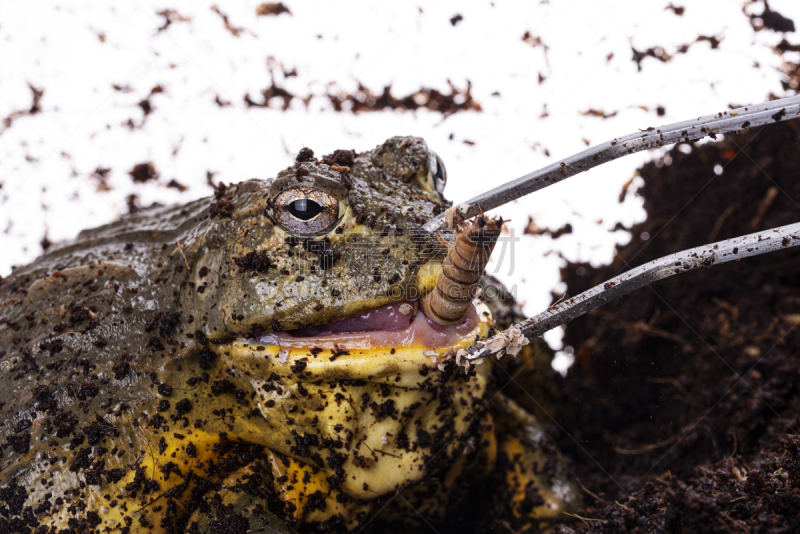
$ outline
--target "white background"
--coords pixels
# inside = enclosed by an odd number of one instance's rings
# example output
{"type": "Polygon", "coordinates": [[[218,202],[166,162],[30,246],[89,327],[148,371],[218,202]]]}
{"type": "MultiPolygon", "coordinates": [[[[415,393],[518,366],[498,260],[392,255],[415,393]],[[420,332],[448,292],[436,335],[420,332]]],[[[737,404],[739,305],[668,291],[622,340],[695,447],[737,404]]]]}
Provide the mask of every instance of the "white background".
{"type": "MultiPolygon", "coordinates": [[[[125,196],[139,194],[141,204],[183,202],[211,194],[205,172],[216,172],[215,181],[237,182],[250,177],[269,178],[291,163],[300,147],[307,146],[320,155],[338,148],[370,149],[393,135],[422,136],[446,163],[450,179],[445,194],[455,203],[594,144],[644,128],[766,100],[770,92],[783,97],[780,68],[783,59],[771,49],[783,36],[770,31],[754,32],[739,0],[676,0],[686,13],[678,17],[664,0],[557,0],[530,2],[493,1],[349,2],[287,0],[291,14],[256,17],[257,1],[219,2],[219,8],[242,33],[238,37],[226,30],[211,1],[91,1],[3,0],[0,4],[0,118],[31,107],[30,84],[44,90],[40,114],[18,116],[7,130],[0,122],[0,276],[38,256],[45,231],[52,242],[72,238],[82,229],[106,223],[127,212],[125,196]],[[471,81],[473,94],[484,110],[448,116],[428,111],[334,112],[324,93],[354,92],[360,83],[377,93],[390,83],[396,98],[429,86],[448,93],[447,79],[462,89],[471,81]],[[270,85],[270,64],[278,84],[299,95],[316,95],[307,107],[297,98],[286,112],[277,99],[271,108],[246,108],[244,94],[261,101],[260,90],[270,85]],[[161,176],[158,181],[135,185],[127,173],[137,163],[152,161],[161,176]],[[643,50],[659,45],[674,57],[667,64],[647,57],[639,73],[631,49],[643,50]],[[92,173],[98,167],[110,168],[109,191],[98,192],[92,173]],[[187,19],[158,32],[165,19],[155,13],[171,8],[187,19]],[[694,42],[698,35],[717,36],[722,43],[713,51],[708,42],[693,43],[687,53],[676,54],[677,47],[694,42]],[[165,90],[149,100],[155,109],[145,120],[138,104],[157,85],[165,90]],[[189,187],[184,194],[164,186],[172,178],[189,187]],[[591,109],[618,114],[607,119],[581,114],[591,109]],[[535,47],[521,40],[526,31],[542,41],[535,47]],[[454,27],[449,20],[458,13],[464,18],[454,27]],[[656,116],[657,105],[666,108],[664,117],[656,116]],[[220,108],[216,96],[232,105],[220,108]],[[283,69],[298,75],[284,79],[283,69]]],[[[620,205],[619,192],[643,162],[662,154],[647,153],[626,157],[498,210],[518,237],[532,215],[539,226],[555,229],[570,221],[576,232],[561,238],[523,236],[502,263],[491,268],[514,289],[530,315],[549,305],[552,291],[562,292],[557,273],[563,259],[610,262],[614,244],[632,238],[624,231],[611,232],[617,221],[626,226],[645,218],[641,199],[632,194],[620,205]]],[[[800,4],[795,0],[771,0],[770,7],[800,24],[800,4]]],[[[759,14],[762,4],[745,8],[759,14]]],[[[549,340],[558,346],[558,332],[549,340]]]]}

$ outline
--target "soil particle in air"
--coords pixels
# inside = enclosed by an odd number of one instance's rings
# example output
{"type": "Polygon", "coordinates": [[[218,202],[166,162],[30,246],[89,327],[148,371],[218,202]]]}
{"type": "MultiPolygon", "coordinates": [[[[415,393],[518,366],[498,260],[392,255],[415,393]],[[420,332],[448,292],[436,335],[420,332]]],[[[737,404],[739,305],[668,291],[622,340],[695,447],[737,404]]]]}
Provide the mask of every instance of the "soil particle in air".
{"type": "Polygon", "coordinates": [[[617,111],[608,112],[592,108],[589,108],[588,110],[581,112],[581,115],[586,116],[598,117],[604,119],[613,117],[617,115],[617,111]]]}
{"type": "Polygon", "coordinates": [[[176,11],[172,9],[166,9],[155,13],[164,18],[164,22],[157,30],[158,34],[159,33],[169,28],[169,26],[175,22],[187,22],[191,20],[190,18],[182,15],[176,11]]]}
{"type": "Polygon", "coordinates": [[[172,179],[165,185],[169,188],[173,188],[176,189],[180,192],[185,192],[189,188],[176,180],[172,179]]]}
{"type": "Polygon", "coordinates": [[[543,45],[541,38],[537,36],[532,35],[528,30],[523,34],[522,39],[523,41],[534,48],[543,45]]]}
{"type": "Polygon", "coordinates": [[[767,0],[764,0],[764,8],[761,14],[749,14],[751,25],[756,32],[765,29],[783,33],[795,31],[795,26],[793,20],[771,9],[767,0]]]}
{"type": "Polygon", "coordinates": [[[149,181],[158,179],[159,175],[152,162],[138,163],[128,172],[134,183],[145,183],[149,181]]]}
{"type": "MultiPolygon", "coordinates": [[[[315,94],[297,95],[276,82],[275,63],[271,58],[268,62],[271,82],[269,86],[261,91],[261,98],[259,102],[248,93],[244,97],[245,104],[249,107],[273,108],[274,101],[280,101],[280,109],[289,110],[294,100],[300,101],[307,108],[315,98],[326,99],[335,112],[347,112],[356,113],[389,110],[405,110],[410,111],[425,109],[441,113],[446,116],[463,111],[482,111],[481,105],[473,97],[471,91],[471,82],[467,80],[465,89],[457,87],[448,80],[449,92],[443,92],[435,88],[423,87],[412,93],[399,97],[393,96],[391,84],[384,87],[378,93],[359,83],[356,91],[351,93],[330,88],[326,94],[315,94]]],[[[288,71],[281,66],[284,79],[297,75],[296,70],[288,71]]]]}
{"type": "Polygon", "coordinates": [[[638,70],[642,71],[642,63],[646,57],[650,57],[658,60],[664,63],[671,61],[675,55],[687,53],[694,44],[701,42],[708,42],[711,49],[717,49],[722,41],[722,37],[700,35],[692,42],[680,45],[671,54],[663,46],[656,46],[643,50],[638,50],[632,46],[632,59],[637,65],[638,70]]]}
{"type": "Polygon", "coordinates": [[[786,55],[785,52],[800,52],[800,44],[790,44],[785,38],[775,47],[776,51],[784,56],[784,63],[781,68],[784,78],[781,82],[784,90],[788,90],[797,91],[800,87],[800,63],[792,61],[795,55],[793,54],[786,55]]]}
{"type": "Polygon", "coordinates": [[[538,226],[532,217],[529,217],[528,223],[524,229],[524,234],[533,236],[550,235],[554,240],[564,235],[573,233],[573,227],[569,222],[562,227],[555,230],[547,228],[542,228],[538,226]]]}
{"type": "Polygon", "coordinates": [[[377,94],[360,84],[354,94],[332,93],[328,95],[335,111],[350,111],[354,113],[369,111],[378,111],[387,109],[404,110],[426,109],[448,115],[462,111],[482,111],[480,104],[473,99],[471,92],[471,82],[467,81],[467,89],[460,89],[448,81],[450,92],[445,94],[436,89],[424,87],[415,92],[399,98],[393,97],[390,85],[383,88],[381,93],[377,94]]]}
{"type": "MultiPolygon", "coordinates": [[[[554,418],[566,429],[559,446],[574,461],[577,477],[588,491],[584,495],[586,508],[577,514],[589,520],[570,524],[572,532],[794,532],[800,530],[799,438],[800,428],[800,249],[788,249],[673,277],[613,302],[567,325],[563,344],[574,347],[575,363],[559,386],[564,400],[554,418]]],[[[800,162],[794,155],[800,139],[800,124],[791,121],[726,136],[725,141],[694,147],[689,155],[673,148],[669,165],[662,160],[648,163],[640,171],[647,220],[631,228],[632,242],[619,248],[613,265],[594,269],[590,264],[570,264],[561,272],[571,297],[630,268],[680,250],[797,222],[800,184],[792,178],[800,174],[800,162]],[[724,167],[721,177],[713,173],[716,164],[724,167]],[[746,145],[749,158],[738,153],[746,145]]]]}
{"type": "Polygon", "coordinates": [[[14,120],[19,117],[27,115],[34,115],[42,111],[41,103],[44,93],[44,89],[41,89],[29,84],[29,88],[32,94],[32,105],[27,109],[13,111],[8,115],[2,119],[2,129],[0,129],[0,135],[6,129],[10,128],[14,120]]]}
{"type": "Polygon", "coordinates": [[[138,105],[142,110],[145,117],[151,113],[154,109],[150,99],[153,95],[163,93],[164,90],[162,86],[158,85],[151,89],[148,97],[139,102],[138,105]]]}
{"type": "Polygon", "coordinates": [[[96,184],[96,188],[97,192],[103,192],[110,191],[111,188],[107,181],[111,170],[110,168],[98,167],[91,173],[90,177],[96,184]]]}
{"type": "Polygon", "coordinates": [[[237,27],[232,24],[227,14],[223,13],[216,4],[211,6],[211,10],[222,18],[226,30],[236,37],[238,37],[246,30],[243,28],[237,27]]]}
{"type": "Polygon", "coordinates": [[[256,9],[256,14],[259,16],[276,16],[285,13],[291,15],[291,12],[287,6],[281,2],[275,3],[270,2],[260,4],[256,9]]]}
{"type": "Polygon", "coordinates": [[[217,106],[222,107],[227,107],[231,106],[231,102],[226,100],[221,99],[220,95],[216,95],[214,101],[217,106]]]}
{"type": "Polygon", "coordinates": [[[457,24],[463,20],[463,16],[461,14],[457,14],[450,18],[450,21],[451,25],[455,27],[457,24]]]}
{"type": "Polygon", "coordinates": [[[685,12],[685,7],[681,6],[677,6],[671,3],[664,9],[673,11],[674,14],[678,16],[682,16],[685,12]]]}

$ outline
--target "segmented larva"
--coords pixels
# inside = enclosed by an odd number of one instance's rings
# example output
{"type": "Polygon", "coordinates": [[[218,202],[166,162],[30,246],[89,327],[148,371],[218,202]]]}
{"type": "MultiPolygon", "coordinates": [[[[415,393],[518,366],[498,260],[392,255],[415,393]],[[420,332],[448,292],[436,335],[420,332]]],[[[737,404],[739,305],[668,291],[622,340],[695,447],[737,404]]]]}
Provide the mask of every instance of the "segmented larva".
{"type": "Polygon", "coordinates": [[[502,218],[488,219],[481,216],[474,219],[465,230],[458,232],[454,245],[450,248],[437,279],[434,289],[422,297],[421,302],[424,311],[428,317],[440,324],[447,325],[456,323],[463,318],[476,294],[476,289],[500,234],[503,222],[502,218]]]}

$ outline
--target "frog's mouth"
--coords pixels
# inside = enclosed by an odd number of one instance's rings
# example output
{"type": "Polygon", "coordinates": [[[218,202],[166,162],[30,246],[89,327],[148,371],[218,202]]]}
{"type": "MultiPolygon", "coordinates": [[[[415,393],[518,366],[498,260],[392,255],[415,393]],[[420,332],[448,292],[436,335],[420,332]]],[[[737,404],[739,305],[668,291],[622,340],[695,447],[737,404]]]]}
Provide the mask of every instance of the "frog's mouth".
{"type": "Polygon", "coordinates": [[[456,324],[445,326],[441,325],[428,318],[418,306],[408,302],[392,304],[358,315],[328,323],[295,330],[280,332],[271,332],[263,335],[258,339],[259,343],[287,348],[308,349],[316,347],[324,349],[367,349],[413,347],[434,349],[451,346],[467,338],[475,338],[480,332],[481,320],[480,315],[474,304],[469,309],[465,316],[456,324]]]}

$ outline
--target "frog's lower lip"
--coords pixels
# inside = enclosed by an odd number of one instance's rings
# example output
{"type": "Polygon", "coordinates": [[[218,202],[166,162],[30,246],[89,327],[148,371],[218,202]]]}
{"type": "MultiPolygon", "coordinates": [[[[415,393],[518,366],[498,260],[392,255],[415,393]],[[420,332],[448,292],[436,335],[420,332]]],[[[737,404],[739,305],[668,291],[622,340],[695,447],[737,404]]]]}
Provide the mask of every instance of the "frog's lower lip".
{"type": "Polygon", "coordinates": [[[395,303],[373,310],[364,314],[329,323],[291,331],[266,333],[257,340],[261,344],[295,348],[334,348],[359,349],[413,346],[436,348],[450,346],[477,332],[481,323],[475,306],[470,307],[469,311],[459,323],[447,326],[439,325],[428,318],[422,311],[412,307],[407,303],[395,303]]]}

